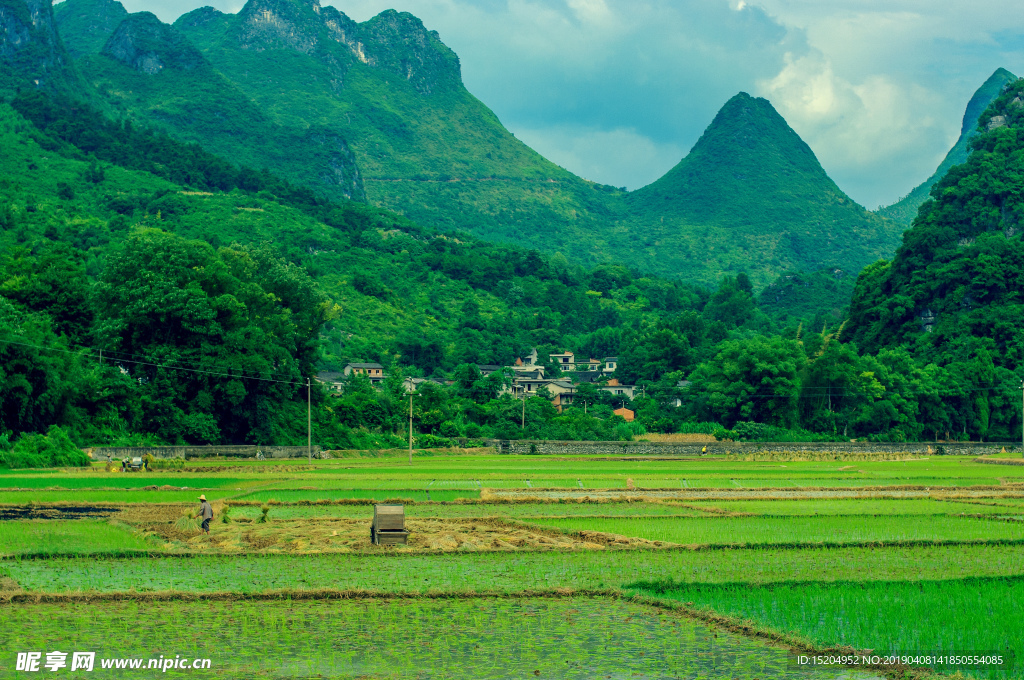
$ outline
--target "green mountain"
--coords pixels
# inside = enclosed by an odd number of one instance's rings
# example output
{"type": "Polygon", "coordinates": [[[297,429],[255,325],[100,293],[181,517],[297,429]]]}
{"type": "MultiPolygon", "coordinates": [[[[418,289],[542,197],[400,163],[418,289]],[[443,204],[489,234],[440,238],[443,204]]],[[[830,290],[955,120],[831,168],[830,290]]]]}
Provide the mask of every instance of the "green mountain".
{"type": "MultiPolygon", "coordinates": [[[[583,233],[599,231],[610,189],[580,179],[544,159],[504,129],[494,114],[463,87],[458,57],[412,15],[390,11],[358,24],[332,7],[323,7],[311,0],[250,0],[237,15],[225,15],[205,7],[182,16],[174,25],[196,45],[227,84],[251,102],[273,124],[293,137],[316,129],[320,137],[331,135],[350,150],[368,201],[437,228],[465,230],[492,239],[527,243],[551,252],[565,250],[578,261],[607,260],[600,239],[582,240],[583,233]]],[[[290,144],[270,138],[253,149],[248,164],[269,167],[292,180],[309,184],[308,175],[301,155],[290,162],[281,157],[294,154],[290,144]]],[[[144,113],[159,109],[168,97],[188,97],[188,110],[211,107],[220,94],[184,91],[170,84],[127,104],[126,112],[167,127],[167,123],[144,113]]],[[[199,125],[188,136],[219,154],[235,156],[199,125]]],[[[119,82],[102,62],[95,60],[81,67],[94,82],[119,82]]],[[[347,194],[323,187],[326,196],[340,198],[347,194]]]]}
{"type": "Polygon", "coordinates": [[[343,136],[323,126],[287,127],[280,125],[234,85],[222,76],[180,31],[160,22],[154,15],[144,12],[125,16],[105,40],[99,54],[86,55],[76,64],[112,113],[168,131],[183,141],[196,143],[213,152],[250,167],[273,168],[278,173],[333,198],[364,198],[363,186],[356,161],[343,136]]]}
{"type": "Polygon", "coordinates": [[[628,234],[640,234],[641,263],[661,271],[678,271],[688,278],[709,281],[726,272],[748,271],[757,284],[764,285],[786,270],[815,271],[827,266],[853,272],[896,249],[901,228],[889,221],[873,215],[844,194],[827,175],[811,150],[766,100],[740,93],[727,102],[687,156],[661,179],[628,195],[629,216],[621,222],[628,234]]]}
{"type": "Polygon", "coordinates": [[[978,132],[978,119],[994,99],[1000,95],[1006,85],[1017,80],[1017,76],[1004,69],[999,67],[974,94],[967,105],[962,122],[961,133],[957,141],[947,154],[934,173],[924,182],[913,189],[910,193],[893,204],[879,209],[876,213],[906,226],[910,226],[921,204],[926,201],[932,188],[953,166],[965,162],[970,152],[970,141],[978,132]]]}
{"type": "MultiPolygon", "coordinates": [[[[899,229],[858,207],[832,183],[807,147],[768,103],[741,94],[726,104],[691,154],[661,180],[632,194],[584,180],[551,163],[516,139],[462,84],[458,57],[414,16],[389,10],[361,24],[312,0],[251,0],[235,15],[203,7],[182,16],[161,39],[179,46],[184,35],[206,60],[195,70],[140,68],[136,50],[122,50],[120,28],[111,29],[101,49],[78,60],[79,69],[114,111],[252,167],[264,167],[333,198],[362,198],[434,228],[463,231],[492,240],[516,242],[584,264],[624,260],[641,269],[708,284],[745,269],[759,286],[767,284],[784,271],[842,267],[851,271],[893,251],[899,229]],[[318,141],[340,152],[334,160],[314,151],[318,141]]],[[[68,15],[99,0],[65,0],[68,15]]],[[[85,45],[86,39],[76,34],[68,44],[85,45]]],[[[144,21],[135,14],[124,22],[144,21]]]]}
{"type": "Polygon", "coordinates": [[[85,94],[71,60],[58,33],[50,0],[1,0],[0,5],[0,94],[10,93],[22,88],[32,88],[52,92],[78,92],[81,96],[85,94]]]}

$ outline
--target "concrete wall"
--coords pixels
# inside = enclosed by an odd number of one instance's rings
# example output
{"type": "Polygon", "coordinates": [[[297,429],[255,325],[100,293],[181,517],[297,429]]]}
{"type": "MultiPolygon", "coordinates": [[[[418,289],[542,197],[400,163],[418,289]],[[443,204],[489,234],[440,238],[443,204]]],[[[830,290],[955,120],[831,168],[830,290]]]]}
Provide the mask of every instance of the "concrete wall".
{"type": "Polygon", "coordinates": [[[665,443],[661,442],[592,442],[588,441],[496,440],[491,443],[498,454],[618,455],[634,456],[700,456],[703,447],[707,446],[707,455],[740,455],[782,451],[789,452],[807,452],[845,454],[935,454],[940,446],[946,455],[978,455],[999,453],[1005,446],[1006,451],[1021,451],[1020,443],[901,443],[833,442],[802,443],[696,442],[665,443]]]}
{"type": "MultiPolygon", "coordinates": [[[[703,447],[707,446],[707,455],[742,455],[783,451],[793,453],[804,452],[846,454],[866,454],[919,455],[934,454],[939,446],[947,455],[970,455],[975,456],[998,453],[1004,449],[1008,452],[1021,452],[1021,443],[874,443],[852,442],[786,443],[682,442],[674,443],[652,442],[594,442],[590,441],[490,440],[488,444],[499,454],[662,456],[700,456],[703,447]]],[[[285,459],[301,459],[307,457],[307,448],[303,446],[278,447],[270,446],[241,445],[235,446],[104,447],[83,449],[94,460],[120,460],[126,457],[141,457],[151,453],[156,459],[225,457],[254,458],[259,449],[266,458],[285,459]]],[[[315,459],[321,457],[321,447],[313,445],[312,454],[315,459]]]]}
{"type": "MultiPolygon", "coordinates": [[[[231,457],[240,458],[255,458],[257,451],[261,451],[266,458],[306,458],[308,454],[307,446],[272,446],[238,445],[236,446],[175,446],[153,447],[103,447],[87,448],[83,450],[94,460],[104,461],[110,459],[117,461],[127,457],[143,457],[148,454],[158,459],[183,458],[231,457]]],[[[312,457],[320,457],[322,449],[318,446],[312,446],[312,457]]]]}

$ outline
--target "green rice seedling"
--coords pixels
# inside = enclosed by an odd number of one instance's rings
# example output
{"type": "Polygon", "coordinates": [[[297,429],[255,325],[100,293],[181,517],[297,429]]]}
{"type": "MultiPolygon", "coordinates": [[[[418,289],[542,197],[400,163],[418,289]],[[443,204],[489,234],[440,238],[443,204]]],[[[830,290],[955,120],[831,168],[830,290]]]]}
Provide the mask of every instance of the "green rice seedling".
{"type": "Polygon", "coordinates": [[[114,554],[154,550],[157,546],[123,525],[94,520],[55,520],[43,521],[31,520],[27,521],[0,521],[0,555],[67,555],[114,554]]]}
{"type": "Polygon", "coordinates": [[[258,523],[264,524],[268,522],[268,518],[270,507],[265,505],[260,508],[261,514],[258,520],[258,523]]]}
{"type": "Polygon", "coordinates": [[[171,477],[124,473],[112,474],[86,472],[81,474],[43,475],[32,477],[23,476],[18,478],[0,477],[0,488],[63,489],[93,489],[116,488],[124,489],[157,486],[186,487],[190,489],[245,488],[267,483],[265,479],[246,479],[233,476],[195,475],[182,474],[171,477]]]}
{"type": "Polygon", "coordinates": [[[953,516],[884,516],[707,517],[685,518],[635,517],[631,518],[533,518],[527,520],[532,524],[572,531],[587,530],[682,544],[711,545],[763,544],[767,545],[836,544],[851,544],[875,542],[942,541],[1024,540],[1024,525],[953,516]]]}
{"type": "MultiPolygon", "coordinates": [[[[196,499],[197,493],[191,490],[183,491],[169,491],[138,489],[130,490],[110,489],[112,490],[62,491],[0,491],[0,504],[25,505],[32,502],[49,503],[193,503],[196,499]]],[[[239,492],[231,491],[206,491],[207,498],[213,501],[233,496],[239,492]]]]}
{"type": "Polygon", "coordinates": [[[224,505],[221,511],[221,522],[225,524],[229,524],[232,522],[231,513],[231,507],[228,505],[224,505]]]}
{"type": "Polygon", "coordinates": [[[167,556],[156,559],[119,559],[114,557],[5,561],[13,579],[26,589],[42,593],[94,589],[98,591],[161,590],[250,593],[279,589],[353,589],[412,594],[434,590],[518,592],[533,589],[570,588],[610,588],[637,581],[671,580],[698,583],[749,583],[869,581],[930,580],[1019,574],[1024,555],[1024,545],[951,545],[941,546],[818,548],[811,550],[769,548],[741,549],[503,553],[479,553],[362,555],[358,554],[206,556],[199,562],[192,556],[167,556]]]}
{"type": "MultiPolygon", "coordinates": [[[[717,613],[806,639],[821,647],[844,645],[860,649],[872,649],[874,654],[977,652],[1012,652],[1019,660],[1024,654],[1024,644],[1019,634],[1019,613],[1024,607],[1024,579],[1008,578],[904,582],[881,581],[869,582],[797,583],[758,587],[743,583],[708,585],[686,585],[669,582],[630,584],[638,591],[712,610],[717,613]]],[[[989,672],[960,669],[970,675],[989,676],[989,672]]],[[[997,672],[996,677],[1021,677],[1020,668],[1009,676],[997,672]]]]}
{"type": "Polygon", "coordinates": [[[1001,508],[947,502],[928,498],[914,499],[845,499],[753,500],[735,501],[727,500],[705,501],[694,501],[687,503],[691,508],[715,508],[726,511],[771,516],[819,515],[945,515],[999,513],[1001,508]]]}
{"type": "Polygon", "coordinates": [[[479,490],[472,490],[398,489],[391,488],[383,489],[340,489],[336,488],[320,490],[304,489],[281,489],[276,487],[272,490],[255,491],[239,497],[239,500],[292,502],[303,501],[356,499],[381,502],[393,500],[432,501],[450,501],[462,498],[473,499],[480,497],[479,490]]]}
{"type": "Polygon", "coordinates": [[[159,459],[153,458],[150,462],[150,470],[182,470],[186,465],[186,460],[183,458],[177,458],[159,459]]]}
{"type": "Polygon", "coordinates": [[[204,677],[418,677],[464,677],[470,667],[490,678],[560,677],[572,680],[613,675],[635,677],[726,677],[747,680],[754,677],[788,677],[785,650],[712,629],[705,625],[655,608],[621,600],[582,598],[482,598],[342,601],[208,602],[99,603],[78,611],[53,603],[0,610],[0,626],[9,633],[4,643],[27,649],[39,648],[58,635],[76,647],[101,650],[129,649],[146,659],[171,649],[191,658],[204,657],[220,660],[204,677]],[[209,633],[197,637],[192,631],[205,625],[209,633]],[[149,633],[140,640],[137,634],[139,627],[149,633]]]}

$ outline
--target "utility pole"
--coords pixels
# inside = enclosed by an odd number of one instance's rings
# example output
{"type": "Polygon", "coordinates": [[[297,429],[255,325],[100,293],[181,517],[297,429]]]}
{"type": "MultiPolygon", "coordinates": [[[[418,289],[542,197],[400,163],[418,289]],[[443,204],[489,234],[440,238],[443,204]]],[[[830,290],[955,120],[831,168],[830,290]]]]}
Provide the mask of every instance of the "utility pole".
{"type": "Polygon", "coordinates": [[[525,404],[526,394],[524,390],[522,399],[523,403],[522,410],[522,414],[521,429],[525,430],[525,404]]]}
{"type": "Polygon", "coordinates": [[[311,379],[307,377],[307,441],[308,459],[311,464],[311,379]]]}
{"type": "Polygon", "coordinates": [[[413,401],[414,393],[410,391],[409,400],[409,464],[412,465],[413,439],[412,431],[413,429],[413,401]]]}

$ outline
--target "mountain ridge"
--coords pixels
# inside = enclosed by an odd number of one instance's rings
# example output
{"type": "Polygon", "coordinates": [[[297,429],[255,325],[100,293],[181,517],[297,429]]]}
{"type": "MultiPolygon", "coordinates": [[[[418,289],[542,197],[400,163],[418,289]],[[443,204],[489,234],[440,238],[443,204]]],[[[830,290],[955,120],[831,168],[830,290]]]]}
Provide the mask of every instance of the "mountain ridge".
{"type": "MultiPolygon", "coordinates": [[[[150,26],[167,43],[180,33],[210,66],[202,78],[179,69],[140,69],[106,49],[80,57],[75,63],[112,111],[253,167],[267,167],[332,199],[359,198],[437,229],[468,232],[484,239],[519,243],[588,265],[625,258],[638,268],[712,286],[723,276],[746,270],[760,286],[793,269],[816,270],[837,265],[837,244],[853,252],[841,265],[863,265],[895,249],[892,228],[851,201],[822,170],[811,150],[767,102],[741,94],[727,102],[691,153],[663,178],[631,194],[585,180],[549,161],[507,131],[496,115],[462,86],[459,57],[413,15],[389,10],[361,23],[315,0],[249,0],[236,15],[202,7],[182,15],[170,28],[150,26]],[[756,115],[750,130],[726,126],[737,137],[735,152],[718,159],[710,140],[746,107],[756,115]],[[702,157],[706,162],[702,190],[667,190],[687,184],[675,175],[698,170],[702,157]],[[772,153],[771,171],[759,170],[754,155],[772,153]],[[717,177],[727,180],[716,194],[717,177]]],[[[62,15],[72,16],[99,0],[66,0],[62,15]]],[[[90,23],[87,37],[95,46],[100,29],[90,23]]],[[[120,26],[153,22],[131,15],[120,26]]],[[[68,38],[76,46],[88,42],[80,36],[68,38]]]]}
{"type": "Polygon", "coordinates": [[[136,70],[152,75],[166,68],[188,71],[203,67],[209,68],[209,64],[198,51],[181,34],[149,12],[140,12],[126,16],[116,28],[102,48],[101,54],[107,55],[136,70]]]}

